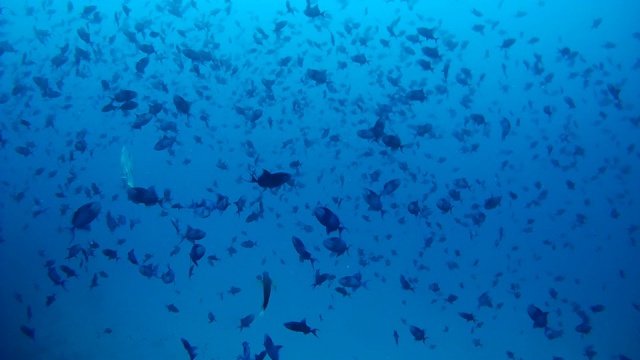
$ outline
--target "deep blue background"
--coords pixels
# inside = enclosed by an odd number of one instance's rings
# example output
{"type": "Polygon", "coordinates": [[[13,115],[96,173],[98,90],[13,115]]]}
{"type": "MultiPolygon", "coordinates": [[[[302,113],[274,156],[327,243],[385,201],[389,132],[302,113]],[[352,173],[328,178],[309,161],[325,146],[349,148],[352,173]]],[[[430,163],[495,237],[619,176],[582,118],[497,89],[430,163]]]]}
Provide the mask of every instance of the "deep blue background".
{"type": "Polygon", "coordinates": [[[2,109],[0,288],[0,350],[6,359],[107,359],[188,358],[179,340],[184,337],[200,349],[198,359],[233,359],[241,353],[243,340],[260,352],[265,332],[282,346],[282,359],[501,359],[510,351],[522,359],[581,358],[585,348],[592,345],[599,358],[640,357],[640,268],[638,264],[638,132],[639,3],[616,1],[605,2],[465,1],[418,1],[319,2],[326,17],[311,19],[303,15],[304,1],[290,1],[299,12],[287,15],[284,1],[197,1],[197,10],[184,1],[182,19],[167,13],[168,1],[128,2],[132,14],[127,19],[120,3],[96,2],[103,21],[94,24],[80,17],[86,2],[75,1],[69,13],[66,1],[2,3],[0,39],[15,48],[0,55],[2,109]],[[148,208],[128,202],[121,175],[120,153],[124,145],[132,155],[135,186],[169,188],[174,202],[186,204],[223,193],[233,201],[244,195],[250,203],[262,196],[265,217],[249,225],[244,218],[258,207],[257,203],[238,216],[233,207],[202,220],[188,210],[148,208]],[[89,231],[77,231],[75,243],[117,249],[121,260],[109,261],[99,251],[81,269],[78,260],[64,260],[71,236],[69,229],[72,211],[92,199],[101,201],[104,209],[89,231]],[[360,272],[369,287],[344,298],[334,291],[338,281],[312,290],[313,272],[308,263],[299,263],[290,237],[299,236],[318,260],[316,267],[340,277],[360,272]],[[184,242],[177,257],[168,256],[178,241],[169,217],[208,232],[202,244],[221,259],[213,268],[203,261],[189,280],[189,244],[184,242]],[[153,123],[134,131],[130,125],[153,99],[166,105],[159,119],[179,122],[175,156],[152,149],[162,134],[153,123]],[[351,255],[333,259],[321,245],[327,236],[312,214],[318,204],[334,209],[348,230],[343,233],[351,255]],[[400,152],[357,137],[357,130],[373,126],[381,103],[394,108],[385,128],[408,145],[400,152]],[[435,27],[442,62],[433,62],[434,73],[420,70],[421,46],[437,46],[433,41],[411,44],[405,37],[421,26],[435,27]],[[295,182],[272,193],[245,182],[252,167],[293,172],[295,182]],[[163,272],[168,264],[177,272],[175,285],[143,277],[125,256],[133,248],[140,259],[147,253],[163,272]],[[107,80],[114,89],[135,89],[140,107],[133,112],[100,112],[113,93],[101,90],[100,80],[107,80]],[[136,36],[140,43],[152,43],[157,51],[143,76],[136,74],[135,63],[144,56],[121,32],[147,20],[148,28],[136,36]],[[361,195],[364,188],[380,191],[385,181],[401,178],[401,188],[383,200],[386,216],[368,210],[361,195]],[[525,309],[532,303],[549,313],[549,326],[564,331],[563,337],[548,341],[541,329],[534,329],[525,309]],[[225,71],[203,62],[199,78],[179,49],[205,49],[229,67],[225,71]],[[436,205],[458,177],[472,183],[449,214],[441,214],[436,205]],[[46,260],[69,265],[80,273],[62,290],[47,278],[46,260]],[[486,223],[475,227],[466,216],[491,196],[502,196],[502,206],[486,212],[486,223]],[[256,276],[268,270],[276,288],[266,313],[258,317],[263,293],[256,276]],[[45,99],[32,81],[35,75],[61,82],[59,99],[45,99]],[[437,85],[447,85],[448,95],[430,94],[427,102],[401,103],[406,91],[420,88],[433,92],[437,85]],[[141,221],[131,231],[127,225],[110,234],[105,221],[106,211],[141,221]],[[304,318],[318,331],[319,338],[290,332],[281,323],[304,318]],[[326,69],[335,93],[305,77],[308,68],[326,69]],[[171,102],[176,93],[191,102],[190,128],[171,102]],[[577,333],[576,306],[588,312],[593,329],[587,336],[577,333]],[[262,109],[264,113],[254,126],[236,113],[235,106],[262,109]],[[49,62],[69,42],[71,59],[57,70],[49,62]],[[545,75],[555,74],[550,84],[527,69],[540,55],[545,75]],[[410,125],[433,123],[435,136],[416,137],[410,125]],[[84,154],[72,149],[77,133],[85,129],[88,149],[84,154]],[[75,46],[92,52],[92,62],[73,63],[75,46]],[[407,212],[406,206],[416,199],[428,211],[418,219],[407,212]],[[426,329],[427,344],[412,340],[408,324],[426,329]],[[454,81],[462,67],[473,72],[470,88],[454,81]],[[400,289],[399,275],[417,279],[415,293],[400,289]],[[483,127],[464,122],[471,113],[484,114],[488,124],[483,127]],[[251,328],[238,332],[239,319],[251,313],[257,316],[251,328]],[[511,120],[512,132],[502,141],[499,123],[503,116],[511,120]],[[559,56],[563,46],[579,53],[573,65],[559,56]],[[267,101],[262,79],[275,80],[273,101],[267,101]],[[494,308],[478,308],[477,298],[488,290],[494,308]],[[75,31],[88,25],[93,47],[82,42],[75,31]],[[89,291],[92,276],[102,270],[110,275],[89,291]],[[473,133],[463,144],[451,135],[465,128],[473,133]],[[607,90],[608,83],[621,89],[619,107],[607,90]],[[87,197],[82,189],[95,183],[103,195],[87,197]],[[463,321],[460,312],[473,312],[482,326],[463,321]],[[359,249],[366,259],[380,255],[384,260],[360,266],[359,249]],[[349,57],[363,52],[370,64],[357,65],[349,57]],[[272,32],[275,21],[289,22],[279,37],[272,32]],[[253,40],[259,27],[270,36],[260,45],[253,40]],[[247,156],[246,140],[253,142],[260,159],[247,156]],[[22,156],[15,151],[16,146],[32,146],[33,156],[22,156]],[[21,324],[35,329],[35,341],[21,334],[21,324]],[[36,40],[35,29],[51,33],[45,43],[36,40]],[[396,37],[391,37],[385,27],[398,18],[396,37]],[[442,69],[446,60],[451,62],[448,83],[443,80],[442,69]],[[517,39],[508,51],[499,50],[505,38],[517,39]],[[287,55],[294,58],[282,71],[277,61],[287,55]],[[57,293],[57,302],[45,308],[45,296],[57,293]],[[529,204],[545,189],[549,195],[537,205],[529,204]],[[152,85],[161,79],[170,90],[166,94],[152,85]],[[22,95],[10,95],[18,83],[28,88],[22,95]],[[380,181],[371,184],[368,174],[380,169],[380,181]],[[467,110],[459,102],[466,94],[474,101],[467,110]],[[452,306],[443,300],[451,292],[460,297],[452,306]],[[239,242],[255,240],[259,246],[245,250],[239,242]],[[288,166],[295,159],[303,163],[298,174],[288,166]],[[401,78],[398,89],[386,80],[387,75],[401,78]],[[303,103],[302,114],[292,112],[294,100],[303,103]],[[476,24],[486,25],[484,36],[470,29],[476,24]],[[237,296],[226,294],[232,285],[243,289],[237,296]],[[605,305],[603,313],[591,313],[589,306],[605,305]],[[164,305],[174,303],[181,312],[169,313],[164,305]],[[207,312],[216,313],[217,323],[207,323],[207,312]],[[423,250],[425,238],[437,239],[429,249],[423,250]],[[576,101],[574,110],[563,101],[565,95],[576,101]],[[434,281],[442,290],[438,295],[428,289],[434,281]],[[148,36],[151,30],[161,33],[164,41],[148,36]],[[54,117],[55,128],[45,127],[47,117],[54,117]],[[447,50],[445,42],[459,42],[455,50],[447,50]],[[393,340],[394,329],[401,335],[398,347],[393,340]],[[542,112],[547,104],[554,110],[550,117],[542,112]],[[557,300],[548,295],[551,287],[559,293],[557,300]],[[592,30],[593,20],[600,18],[603,24],[592,30]],[[476,152],[464,151],[473,144],[480,144],[476,152]],[[227,250],[231,245],[239,251],[231,257],[227,250]],[[454,260],[460,267],[452,270],[446,265],[454,260]],[[209,115],[209,128],[198,118],[209,115]],[[195,28],[208,22],[209,32],[195,28]],[[70,173],[78,178],[66,187],[70,173]],[[34,219],[33,211],[49,209],[34,219]],[[505,237],[496,245],[501,227],[505,237]],[[255,96],[246,95],[255,86],[255,96]]]}

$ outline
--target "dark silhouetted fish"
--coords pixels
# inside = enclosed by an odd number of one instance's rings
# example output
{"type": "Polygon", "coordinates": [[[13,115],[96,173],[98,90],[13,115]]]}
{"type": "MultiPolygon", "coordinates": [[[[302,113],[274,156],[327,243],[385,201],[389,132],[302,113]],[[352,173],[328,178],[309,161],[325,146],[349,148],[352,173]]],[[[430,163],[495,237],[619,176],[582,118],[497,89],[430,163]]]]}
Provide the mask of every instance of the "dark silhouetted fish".
{"type": "Polygon", "coordinates": [[[364,287],[366,290],[366,283],[369,281],[362,281],[362,276],[360,272],[356,273],[357,274],[345,276],[339,279],[339,282],[341,286],[352,289],[354,291],[360,288],[360,287],[364,287]]]}
{"type": "Polygon", "coordinates": [[[179,95],[174,95],[173,100],[173,102],[177,112],[181,114],[187,115],[188,118],[190,115],[190,108],[191,104],[182,97],[179,95]]]}
{"type": "Polygon", "coordinates": [[[206,250],[204,246],[200,244],[194,244],[190,252],[190,258],[195,265],[198,266],[198,262],[204,255],[206,250]]]}
{"type": "Polygon", "coordinates": [[[124,89],[119,91],[114,95],[112,99],[116,102],[120,102],[122,103],[133,100],[133,99],[137,97],[137,92],[130,90],[124,89]]]}
{"type": "Polygon", "coordinates": [[[543,312],[542,310],[532,304],[527,307],[527,312],[529,316],[533,322],[533,327],[536,328],[546,328],[547,326],[548,321],[547,320],[548,312],[543,312]]]}
{"type": "Polygon", "coordinates": [[[400,185],[401,183],[400,179],[394,179],[387,182],[386,182],[380,195],[381,196],[388,195],[396,191],[400,185]]]}
{"type": "Polygon", "coordinates": [[[263,346],[264,345],[267,354],[271,360],[279,360],[279,352],[282,347],[281,345],[275,345],[273,341],[269,335],[265,334],[263,346]]]}
{"type": "Polygon", "coordinates": [[[415,292],[415,289],[407,279],[404,275],[400,275],[400,281],[402,289],[407,290],[414,292],[415,292]]]}
{"type": "Polygon", "coordinates": [[[425,331],[425,330],[413,325],[410,325],[409,329],[412,336],[413,336],[415,341],[420,341],[425,342],[427,338],[425,331]]]}
{"type": "Polygon", "coordinates": [[[344,240],[338,237],[331,237],[323,241],[323,246],[331,252],[331,256],[339,256],[347,252],[349,247],[344,240]]]}
{"type": "Polygon", "coordinates": [[[446,213],[451,212],[453,206],[452,205],[446,198],[441,198],[436,202],[436,206],[443,214],[446,213]]]}
{"type": "Polygon", "coordinates": [[[20,329],[23,334],[33,340],[35,340],[35,329],[27,326],[26,325],[22,325],[21,327],[20,325],[20,329]]]}
{"type": "Polygon", "coordinates": [[[53,282],[53,284],[57,286],[61,286],[63,289],[67,290],[65,285],[66,281],[67,280],[63,280],[56,270],[55,267],[52,266],[48,268],[48,275],[49,279],[53,282]]]}
{"type": "Polygon", "coordinates": [[[319,270],[316,270],[314,283],[312,285],[313,288],[320,286],[326,281],[331,281],[335,279],[336,277],[335,275],[327,273],[322,273],[321,274],[319,270]]]}
{"type": "Polygon", "coordinates": [[[384,145],[394,151],[400,149],[401,153],[405,145],[403,145],[400,139],[397,135],[391,135],[387,134],[387,135],[382,136],[382,141],[384,145]]]}
{"type": "Polygon", "coordinates": [[[294,248],[298,254],[300,262],[305,262],[303,261],[308,260],[311,264],[312,268],[314,268],[314,262],[317,260],[313,258],[311,254],[306,248],[303,242],[298,238],[294,236],[293,235],[292,240],[292,241],[294,248]]]}
{"type": "Polygon", "coordinates": [[[334,231],[338,231],[340,235],[345,228],[344,228],[336,214],[326,207],[319,206],[314,209],[314,215],[319,222],[325,227],[327,235],[334,231]]]}
{"type": "Polygon", "coordinates": [[[190,358],[190,360],[194,360],[196,358],[197,354],[196,352],[198,348],[196,346],[192,346],[186,339],[182,338],[181,337],[181,341],[185,350],[187,351],[190,358]]]}
{"type": "Polygon", "coordinates": [[[269,275],[265,270],[259,278],[262,284],[263,294],[263,301],[260,314],[262,315],[266,309],[269,303],[271,293],[272,289],[272,280],[269,275]]]}
{"type": "Polygon", "coordinates": [[[158,204],[160,200],[153,186],[148,188],[136,187],[131,187],[127,188],[127,196],[129,200],[136,204],[143,204],[147,206],[152,206],[158,204]]]}
{"type": "Polygon", "coordinates": [[[167,266],[168,268],[166,272],[161,275],[161,280],[164,282],[162,283],[168,284],[173,283],[175,279],[175,274],[174,272],[168,264],[167,266]]]}
{"type": "Polygon", "coordinates": [[[255,317],[253,314],[250,314],[240,319],[240,325],[237,327],[241,330],[240,331],[245,328],[249,328],[253,321],[254,321],[255,317]]]}
{"type": "Polygon", "coordinates": [[[486,210],[490,210],[495,208],[500,205],[502,197],[500,196],[492,196],[488,198],[487,198],[484,203],[484,207],[486,210]]]}
{"type": "Polygon", "coordinates": [[[306,335],[310,333],[317,337],[318,337],[317,333],[318,329],[313,329],[308,326],[306,322],[306,319],[304,319],[300,321],[292,321],[284,323],[284,325],[286,328],[295,332],[300,332],[306,335]]]}
{"type": "Polygon", "coordinates": [[[260,187],[272,189],[277,188],[289,182],[291,178],[291,174],[283,172],[270,173],[269,171],[263,170],[262,174],[258,177],[252,174],[250,182],[257,183],[260,187]]]}
{"type": "Polygon", "coordinates": [[[206,231],[196,228],[194,228],[188,225],[184,235],[183,234],[183,239],[193,242],[198,240],[202,240],[206,235],[206,231]]]}
{"type": "Polygon", "coordinates": [[[75,238],[75,230],[77,229],[90,230],[90,224],[96,219],[100,212],[102,207],[100,202],[94,201],[83,205],[74,212],[71,222],[72,228],[72,242],[75,238]]]}

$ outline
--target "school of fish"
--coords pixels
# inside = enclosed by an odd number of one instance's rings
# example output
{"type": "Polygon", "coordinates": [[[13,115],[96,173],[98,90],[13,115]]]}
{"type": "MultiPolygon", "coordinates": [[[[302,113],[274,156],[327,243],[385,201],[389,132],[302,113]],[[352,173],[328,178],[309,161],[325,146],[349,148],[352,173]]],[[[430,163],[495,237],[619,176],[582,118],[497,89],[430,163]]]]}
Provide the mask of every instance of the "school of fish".
{"type": "Polygon", "coordinates": [[[1,339],[0,358],[51,358],[328,359],[640,359],[639,165],[640,24],[619,14],[640,14],[640,5],[598,4],[592,9],[572,2],[283,0],[265,1],[217,0],[85,1],[41,0],[0,5],[0,105],[1,209],[0,227],[1,339]],[[555,16],[567,23],[546,22],[555,16]]]}

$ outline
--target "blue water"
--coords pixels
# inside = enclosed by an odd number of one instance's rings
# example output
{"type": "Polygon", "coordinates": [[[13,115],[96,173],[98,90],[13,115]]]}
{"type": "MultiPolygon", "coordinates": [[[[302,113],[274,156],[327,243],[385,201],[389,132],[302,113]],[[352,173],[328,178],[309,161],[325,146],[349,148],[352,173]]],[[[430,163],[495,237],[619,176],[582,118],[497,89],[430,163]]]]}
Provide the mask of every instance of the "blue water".
{"type": "Polygon", "coordinates": [[[188,341],[197,359],[237,359],[247,341],[252,359],[264,350],[265,334],[274,340],[283,359],[640,359],[640,288],[638,195],[640,59],[639,2],[614,1],[319,1],[319,16],[310,17],[314,4],[290,0],[291,14],[284,1],[162,1],[95,2],[37,1],[4,1],[0,18],[1,200],[0,205],[0,359],[190,359],[181,339],[188,341]],[[102,205],[89,229],[71,230],[73,213],[91,201],[102,205]],[[292,179],[269,190],[249,181],[264,170],[289,173],[292,179]],[[328,234],[313,214],[321,206],[334,211],[345,230],[328,234]],[[147,207],[130,200],[131,187],[154,188],[161,200],[147,207]],[[339,257],[331,256],[322,241],[340,235],[350,249],[339,257]],[[135,90],[137,107],[127,111],[113,97],[122,89],[135,90]],[[305,319],[318,336],[289,331],[283,323],[305,319]],[[316,263],[300,262],[291,239],[300,237],[316,263]],[[136,116],[145,116],[151,103],[163,106],[141,129],[131,129],[136,116]],[[262,312],[264,271],[274,282],[268,307],[262,312]],[[342,295],[336,291],[359,272],[363,283],[342,295]],[[131,184],[123,179],[122,148],[130,154],[131,184]],[[366,188],[381,196],[378,210],[371,209],[363,194],[366,188]],[[190,256],[194,241],[207,249],[196,267],[190,256]],[[188,225],[207,233],[201,240],[183,240],[188,225]],[[315,270],[336,276],[313,289],[315,270]],[[384,184],[397,178],[401,185],[393,192],[381,195],[384,184]],[[176,142],[166,150],[153,150],[164,135],[176,142]],[[327,83],[313,80],[309,70],[326,71],[327,83]],[[254,314],[254,323],[240,332],[240,318],[254,314]],[[174,96],[183,97],[191,108],[180,113],[174,96]],[[177,132],[159,129],[165,121],[176,121],[177,132]],[[531,310],[539,309],[542,327],[535,328],[531,310]],[[124,223],[109,229],[107,213],[124,223]],[[374,137],[370,130],[377,121],[385,128],[374,137]],[[170,267],[175,273],[175,281],[162,282],[170,267]],[[438,208],[445,199],[453,206],[449,212],[438,208]],[[240,212],[234,203],[243,197],[247,204],[240,212]],[[413,290],[403,289],[399,277],[404,276],[413,290]],[[137,61],[149,60],[143,71],[135,69],[137,61]],[[466,179],[470,186],[454,186],[455,179],[466,179]],[[418,34],[424,26],[437,40],[418,34]],[[188,59],[188,49],[198,52],[200,59],[188,59]],[[431,132],[417,133],[419,125],[429,125],[431,132]],[[63,265],[78,273],[67,279],[63,265]],[[424,46],[439,50],[428,58],[424,46]],[[66,259],[74,245],[81,253],[66,259]],[[126,257],[133,249],[138,266],[126,257]],[[144,277],[140,265],[155,271],[144,277]],[[212,205],[220,197],[229,207],[212,205]],[[411,98],[422,90],[426,99],[411,98]],[[494,208],[486,201],[501,199],[494,208]]]}

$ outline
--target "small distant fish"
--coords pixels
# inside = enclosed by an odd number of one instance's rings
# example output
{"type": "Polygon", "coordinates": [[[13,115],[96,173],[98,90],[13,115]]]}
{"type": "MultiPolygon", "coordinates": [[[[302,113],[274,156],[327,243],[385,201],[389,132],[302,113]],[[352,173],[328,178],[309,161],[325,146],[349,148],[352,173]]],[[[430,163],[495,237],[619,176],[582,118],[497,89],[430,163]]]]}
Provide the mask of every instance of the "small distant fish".
{"type": "Polygon", "coordinates": [[[215,322],[217,321],[215,316],[212,312],[208,312],[208,317],[209,323],[215,322]]]}
{"type": "Polygon", "coordinates": [[[548,312],[544,312],[536,306],[531,304],[527,308],[527,312],[529,316],[533,322],[533,328],[546,328],[548,322],[547,317],[549,313],[548,312]]]}
{"type": "Polygon", "coordinates": [[[409,329],[411,334],[414,338],[415,341],[421,341],[424,343],[428,338],[426,335],[425,330],[413,325],[411,325],[409,329]]]}
{"type": "Polygon", "coordinates": [[[32,339],[33,340],[35,340],[35,329],[27,326],[26,325],[22,325],[20,328],[21,332],[26,336],[32,339]]]}
{"type": "Polygon", "coordinates": [[[181,341],[183,345],[183,346],[188,353],[190,360],[194,360],[195,359],[197,355],[196,350],[199,349],[195,346],[192,346],[186,339],[182,338],[181,337],[181,341]]]}
{"type": "Polygon", "coordinates": [[[255,317],[253,314],[250,314],[240,319],[240,325],[237,327],[241,330],[240,331],[245,328],[249,328],[253,321],[254,321],[255,317]]]}

